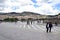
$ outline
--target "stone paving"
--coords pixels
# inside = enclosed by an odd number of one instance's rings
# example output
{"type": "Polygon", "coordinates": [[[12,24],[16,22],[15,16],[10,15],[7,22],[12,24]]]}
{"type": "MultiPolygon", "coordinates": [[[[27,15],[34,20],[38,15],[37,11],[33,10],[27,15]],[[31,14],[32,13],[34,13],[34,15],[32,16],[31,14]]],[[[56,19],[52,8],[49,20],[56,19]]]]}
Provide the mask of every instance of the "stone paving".
{"type": "Polygon", "coordinates": [[[34,23],[31,25],[27,25],[26,22],[22,23],[23,22],[11,23],[5,22],[7,23],[3,22],[1,23],[0,24],[0,40],[60,40],[60,27],[59,26],[55,26],[52,28],[52,32],[50,33],[46,33],[46,31],[45,24],[34,23]]]}

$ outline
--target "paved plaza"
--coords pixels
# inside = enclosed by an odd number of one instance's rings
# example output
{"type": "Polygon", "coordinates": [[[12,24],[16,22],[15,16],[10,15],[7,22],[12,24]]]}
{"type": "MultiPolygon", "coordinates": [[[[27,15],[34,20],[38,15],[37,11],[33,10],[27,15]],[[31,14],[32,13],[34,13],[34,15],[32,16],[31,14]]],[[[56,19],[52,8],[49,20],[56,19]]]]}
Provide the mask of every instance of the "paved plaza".
{"type": "Polygon", "coordinates": [[[52,32],[50,33],[46,33],[46,26],[45,28],[46,24],[44,23],[45,24],[41,23],[34,22],[31,24],[27,25],[27,23],[25,22],[18,22],[14,23],[16,22],[11,23],[7,22],[3,22],[1,23],[0,24],[0,40],[60,40],[60,25],[56,26],[54,25],[52,29],[52,32]]]}

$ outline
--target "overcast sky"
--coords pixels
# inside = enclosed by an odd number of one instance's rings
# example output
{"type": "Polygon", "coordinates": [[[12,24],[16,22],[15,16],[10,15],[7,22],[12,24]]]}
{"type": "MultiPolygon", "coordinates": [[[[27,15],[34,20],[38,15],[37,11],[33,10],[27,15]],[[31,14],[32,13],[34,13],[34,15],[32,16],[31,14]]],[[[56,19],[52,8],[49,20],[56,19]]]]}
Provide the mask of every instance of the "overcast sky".
{"type": "Polygon", "coordinates": [[[46,15],[44,14],[49,15],[47,14],[51,15],[54,15],[59,13],[60,11],[60,0],[0,0],[0,12],[21,12],[25,11],[34,12],[41,14],[43,14],[46,15]]]}

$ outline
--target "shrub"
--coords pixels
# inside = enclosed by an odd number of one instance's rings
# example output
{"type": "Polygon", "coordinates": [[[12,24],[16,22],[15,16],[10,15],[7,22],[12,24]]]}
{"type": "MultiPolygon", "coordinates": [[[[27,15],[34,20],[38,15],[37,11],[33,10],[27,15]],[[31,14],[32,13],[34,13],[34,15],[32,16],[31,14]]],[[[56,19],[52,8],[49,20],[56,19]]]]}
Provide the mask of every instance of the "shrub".
{"type": "Polygon", "coordinates": [[[11,22],[18,21],[18,19],[16,18],[5,18],[4,21],[10,21],[11,22]]]}

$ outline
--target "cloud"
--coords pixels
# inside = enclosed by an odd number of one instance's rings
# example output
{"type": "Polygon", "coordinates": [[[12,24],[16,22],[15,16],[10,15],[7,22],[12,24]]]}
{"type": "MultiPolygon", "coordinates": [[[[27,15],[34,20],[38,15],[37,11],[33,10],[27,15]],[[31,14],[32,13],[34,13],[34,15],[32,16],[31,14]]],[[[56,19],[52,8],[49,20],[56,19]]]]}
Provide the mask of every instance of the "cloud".
{"type": "Polygon", "coordinates": [[[34,5],[35,8],[41,7],[39,5],[35,4],[34,5]]]}
{"type": "Polygon", "coordinates": [[[48,2],[50,0],[41,0],[41,2],[48,2]]]}
{"type": "Polygon", "coordinates": [[[0,4],[0,11],[3,11],[4,9],[4,5],[2,4],[0,4]]]}
{"type": "Polygon", "coordinates": [[[11,9],[15,11],[15,10],[19,9],[19,6],[12,6],[11,9]]]}
{"type": "Polygon", "coordinates": [[[46,3],[50,1],[51,0],[36,0],[38,4],[39,3],[46,3]]]}
{"type": "Polygon", "coordinates": [[[3,3],[7,0],[0,0],[0,3],[3,3]]]}
{"type": "Polygon", "coordinates": [[[3,11],[4,9],[4,2],[7,0],[0,0],[0,11],[3,11]]]}
{"type": "Polygon", "coordinates": [[[59,7],[60,3],[60,0],[1,0],[3,1],[0,0],[1,3],[2,1],[2,5],[0,5],[0,6],[2,10],[0,10],[0,11],[5,12],[12,12],[10,11],[15,12],[21,12],[26,11],[35,12],[40,14],[49,15],[53,15],[58,14],[60,9],[59,10],[60,6],[59,7]],[[4,3],[3,4],[3,2],[4,2],[4,3]]]}

